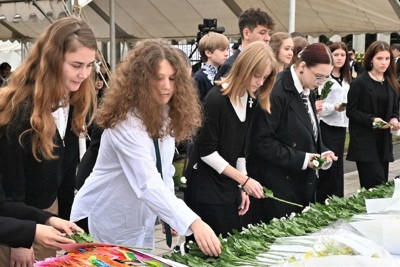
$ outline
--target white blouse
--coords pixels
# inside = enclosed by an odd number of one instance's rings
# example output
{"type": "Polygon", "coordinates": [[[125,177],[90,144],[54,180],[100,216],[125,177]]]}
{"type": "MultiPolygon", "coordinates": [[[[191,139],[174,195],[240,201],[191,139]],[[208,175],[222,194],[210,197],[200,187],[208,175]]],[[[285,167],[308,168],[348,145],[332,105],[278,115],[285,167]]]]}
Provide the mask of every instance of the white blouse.
{"type": "MultiPolygon", "coordinates": [[[[347,96],[349,89],[349,83],[343,80],[341,86],[334,78],[330,79],[333,83],[331,90],[325,100],[322,109],[321,113],[319,114],[319,118],[327,124],[331,126],[340,127],[348,127],[348,123],[349,121],[346,115],[346,110],[340,112],[336,111],[334,105],[338,103],[347,103],[347,96]]],[[[323,86],[321,86],[317,89],[321,92],[323,86]]]]}
{"type": "Polygon", "coordinates": [[[180,235],[191,234],[189,226],[199,217],[188,208],[184,202],[176,197],[173,191],[174,186],[172,177],[175,171],[172,164],[175,147],[175,140],[170,136],[163,138],[159,143],[163,174],[164,179],[162,179],[156,168],[156,156],[153,141],[148,135],[140,119],[129,113],[127,119],[110,129],[106,129],[102,134],[99,154],[93,171],[76,196],[72,207],[71,220],[77,221],[88,217],[89,230],[91,235],[98,241],[116,244],[123,244],[133,246],[154,248],[154,230],[157,214],[164,221],[170,224],[180,235]]]}

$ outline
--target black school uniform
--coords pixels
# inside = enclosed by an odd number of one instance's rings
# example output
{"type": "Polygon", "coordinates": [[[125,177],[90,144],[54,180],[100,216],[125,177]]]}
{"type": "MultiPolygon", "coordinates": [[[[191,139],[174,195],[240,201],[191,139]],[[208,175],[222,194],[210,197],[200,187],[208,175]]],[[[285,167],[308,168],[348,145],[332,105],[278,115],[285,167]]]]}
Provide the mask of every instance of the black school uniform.
{"type": "Polygon", "coordinates": [[[31,109],[28,107],[23,107],[15,117],[9,130],[5,128],[0,130],[0,155],[1,161],[5,163],[0,166],[0,170],[3,175],[3,186],[6,197],[15,201],[23,201],[28,205],[43,209],[49,208],[58,197],[59,207],[59,216],[64,219],[69,219],[70,210],[72,205],[74,195],[76,167],[79,161],[79,143],[78,138],[71,129],[71,122],[73,109],[71,105],[64,141],[57,131],[56,132],[54,154],[59,158],[52,160],[48,160],[42,159],[40,163],[33,156],[31,148],[31,137],[29,133],[22,140],[22,146],[19,141],[20,135],[26,130],[31,128],[30,123],[31,109]]]}
{"type": "Polygon", "coordinates": [[[252,114],[252,110],[255,105],[255,99],[248,97],[246,103],[246,119],[242,122],[239,118],[229,98],[221,94],[221,87],[214,87],[206,97],[204,107],[204,124],[200,131],[192,152],[190,156],[189,164],[185,175],[188,179],[187,188],[185,194],[185,201],[204,221],[210,225],[217,235],[222,234],[225,238],[228,232],[232,233],[232,229],[240,229],[240,222],[238,212],[238,207],[241,201],[240,192],[236,181],[218,172],[200,159],[217,151],[221,157],[227,161],[231,166],[236,167],[237,159],[244,156],[244,150],[247,130],[249,126],[252,114]]]}

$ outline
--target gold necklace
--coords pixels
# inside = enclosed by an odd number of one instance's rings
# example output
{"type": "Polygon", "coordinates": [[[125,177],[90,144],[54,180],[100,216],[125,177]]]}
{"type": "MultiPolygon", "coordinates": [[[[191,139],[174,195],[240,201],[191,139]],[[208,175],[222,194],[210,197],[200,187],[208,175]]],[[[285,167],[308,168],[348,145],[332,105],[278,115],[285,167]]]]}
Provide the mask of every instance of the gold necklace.
{"type": "Polygon", "coordinates": [[[374,80],[381,83],[382,85],[385,80],[383,76],[380,80],[374,73],[373,75],[372,71],[369,71],[369,74],[372,75],[373,80],[374,80]]]}

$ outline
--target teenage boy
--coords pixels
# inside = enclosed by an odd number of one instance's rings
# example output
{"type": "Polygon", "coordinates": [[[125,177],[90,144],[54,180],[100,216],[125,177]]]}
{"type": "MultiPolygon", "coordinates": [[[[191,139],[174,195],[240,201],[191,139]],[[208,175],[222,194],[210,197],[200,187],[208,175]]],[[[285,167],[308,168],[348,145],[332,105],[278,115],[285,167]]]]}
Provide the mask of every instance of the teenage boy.
{"type": "Polygon", "coordinates": [[[240,52],[241,51],[246,48],[246,46],[252,42],[257,41],[263,41],[269,43],[271,31],[274,29],[275,24],[271,16],[267,13],[263,11],[259,8],[249,8],[241,13],[239,17],[239,28],[242,42],[239,48],[232,56],[227,59],[223,65],[219,68],[218,72],[213,80],[218,80],[222,77],[226,76],[240,52]]]}

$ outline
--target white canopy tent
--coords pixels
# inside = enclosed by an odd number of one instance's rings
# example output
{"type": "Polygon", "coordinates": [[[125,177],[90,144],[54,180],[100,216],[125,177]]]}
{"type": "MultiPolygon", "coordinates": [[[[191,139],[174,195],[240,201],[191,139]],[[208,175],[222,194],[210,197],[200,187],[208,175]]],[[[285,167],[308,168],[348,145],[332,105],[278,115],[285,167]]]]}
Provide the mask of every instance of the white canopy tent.
{"type": "MultiPolygon", "coordinates": [[[[237,20],[240,12],[250,7],[260,7],[272,15],[276,22],[276,31],[289,31],[289,6],[290,0],[130,0],[93,0],[81,9],[80,15],[87,19],[99,40],[110,40],[110,2],[115,2],[115,35],[117,39],[130,40],[158,37],[179,39],[191,39],[195,37],[198,30],[198,24],[202,24],[203,18],[216,18],[219,26],[225,27],[225,34],[229,36],[238,36],[237,20]]],[[[323,34],[330,36],[336,34],[342,35],[362,33],[386,33],[400,31],[400,22],[398,14],[400,14],[399,0],[296,0],[295,13],[295,30],[309,35],[316,36],[323,34]]],[[[57,0],[0,0],[0,39],[4,40],[13,39],[35,39],[51,21],[66,16],[66,6],[65,1],[57,0]]]]}
{"type": "Polygon", "coordinates": [[[16,69],[20,64],[21,63],[21,59],[22,47],[20,43],[16,41],[13,42],[9,41],[0,41],[0,63],[5,62],[9,63],[11,65],[11,69],[12,71],[16,69]]]}
{"type": "Polygon", "coordinates": [[[51,22],[59,18],[67,16],[70,4],[81,2],[88,3],[83,7],[73,7],[74,12],[88,21],[99,41],[109,41],[134,42],[141,39],[156,37],[174,39],[178,41],[183,39],[192,40],[196,37],[198,30],[198,25],[202,23],[204,18],[217,19],[218,25],[225,28],[224,34],[230,37],[239,37],[238,16],[244,10],[250,7],[259,7],[271,14],[276,23],[275,31],[288,31],[293,29],[314,37],[324,34],[328,36],[367,33],[385,33],[396,32],[400,30],[400,0],[252,0],[91,0],[0,0],[0,40],[18,40],[23,43],[34,40],[51,22]],[[295,2],[295,6],[290,10],[290,4],[295,2]],[[289,27],[289,20],[294,24],[289,27]],[[115,20],[115,25],[109,22],[115,20]]]}

